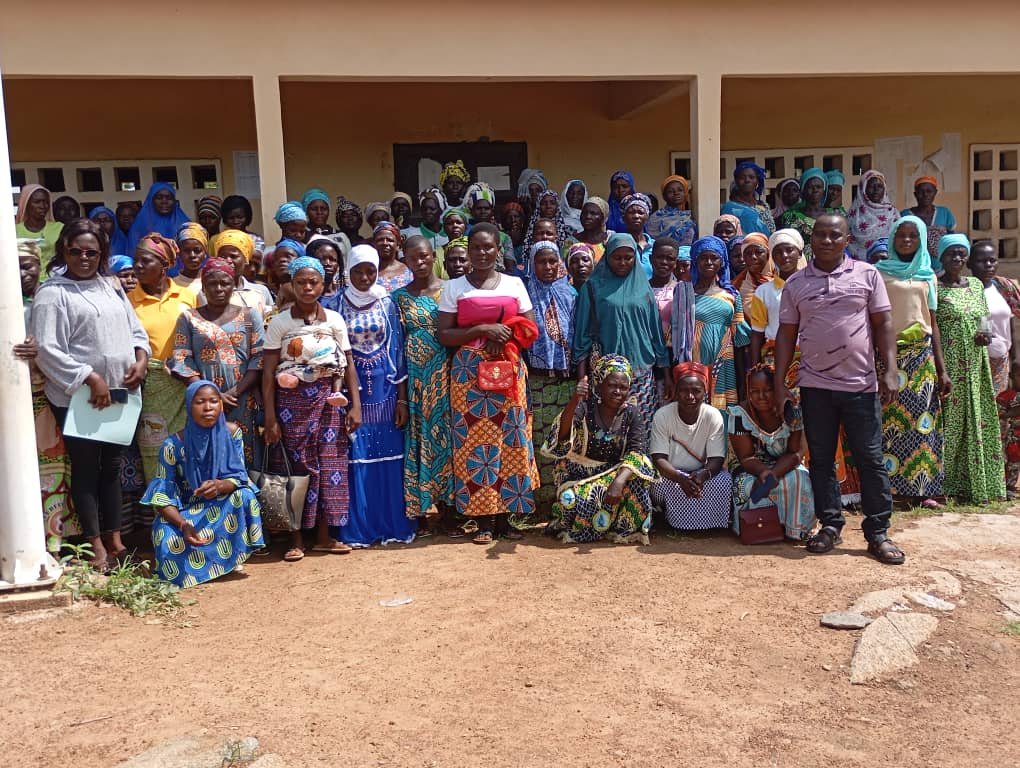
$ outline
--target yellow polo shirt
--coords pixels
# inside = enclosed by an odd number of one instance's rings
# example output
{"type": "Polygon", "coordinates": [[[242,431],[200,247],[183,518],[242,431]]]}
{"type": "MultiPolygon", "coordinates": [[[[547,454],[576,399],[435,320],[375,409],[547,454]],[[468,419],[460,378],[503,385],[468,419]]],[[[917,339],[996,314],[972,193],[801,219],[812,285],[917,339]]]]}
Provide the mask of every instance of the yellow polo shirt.
{"type": "Polygon", "coordinates": [[[174,344],[174,334],[178,318],[182,312],[197,306],[197,297],[193,291],[170,280],[166,291],[159,297],[148,295],[139,284],[127,295],[142,325],[148,334],[152,353],[152,358],[165,361],[172,355],[174,344]]]}

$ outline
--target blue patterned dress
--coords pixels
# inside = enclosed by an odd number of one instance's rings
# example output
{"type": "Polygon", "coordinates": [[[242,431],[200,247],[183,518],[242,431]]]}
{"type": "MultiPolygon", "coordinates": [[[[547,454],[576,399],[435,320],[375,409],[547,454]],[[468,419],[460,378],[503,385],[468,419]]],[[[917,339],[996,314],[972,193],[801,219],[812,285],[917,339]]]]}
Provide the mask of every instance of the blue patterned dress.
{"type": "Polygon", "coordinates": [[[399,383],[407,379],[403,333],[397,306],[388,295],[364,307],[355,307],[345,295],[341,303],[341,310],[346,323],[360,386],[362,413],[362,425],[352,439],[350,453],[350,512],[348,522],[340,531],[343,542],[355,547],[367,547],[377,543],[412,542],[417,528],[417,521],[407,517],[404,493],[404,433],[394,425],[399,383]]]}
{"type": "MultiPolygon", "coordinates": [[[[242,481],[229,478],[239,485],[233,493],[213,499],[193,498],[193,489],[189,486],[184,469],[186,459],[183,441],[179,435],[171,435],[163,443],[155,473],[140,503],[155,508],[156,514],[151,531],[156,564],[155,576],[185,588],[207,582],[231,572],[254,552],[264,546],[261,513],[256,490],[246,478],[242,481]],[[210,543],[198,547],[187,544],[177,527],[165,520],[159,510],[168,506],[176,507],[185,521],[191,523],[210,543]]],[[[242,432],[239,428],[231,435],[235,450],[243,457],[242,432]]]]}

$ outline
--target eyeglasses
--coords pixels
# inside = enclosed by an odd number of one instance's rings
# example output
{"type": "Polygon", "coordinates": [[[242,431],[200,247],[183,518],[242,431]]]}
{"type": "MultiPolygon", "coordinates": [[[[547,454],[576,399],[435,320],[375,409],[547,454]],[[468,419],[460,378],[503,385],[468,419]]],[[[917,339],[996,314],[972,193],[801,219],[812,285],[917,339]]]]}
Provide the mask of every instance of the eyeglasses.
{"type": "Polygon", "coordinates": [[[76,258],[79,258],[83,256],[90,259],[95,258],[101,255],[101,251],[94,249],[85,249],[78,247],[71,247],[67,249],[68,254],[76,258]]]}

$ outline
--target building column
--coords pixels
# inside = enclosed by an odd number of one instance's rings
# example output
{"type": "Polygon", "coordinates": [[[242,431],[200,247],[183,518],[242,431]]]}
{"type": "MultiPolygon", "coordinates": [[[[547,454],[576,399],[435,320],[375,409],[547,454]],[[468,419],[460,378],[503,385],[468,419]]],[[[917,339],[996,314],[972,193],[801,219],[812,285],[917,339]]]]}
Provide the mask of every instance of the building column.
{"type": "Polygon", "coordinates": [[[277,207],[287,199],[285,157],[279,78],[277,74],[256,74],[252,81],[256,126],[260,185],[260,205],[262,213],[262,225],[264,238],[267,243],[273,243],[278,239],[279,231],[274,219],[277,207]]]}
{"type": "Polygon", "coordinates": [[[711,226],[720,213],[720,196],[719,179],[721,155],[721,74],[717,72],[700,73],[692,79],[690,89],[691,151],[693,180],[699,230],[700,234],[711,234],[711,226]]]}

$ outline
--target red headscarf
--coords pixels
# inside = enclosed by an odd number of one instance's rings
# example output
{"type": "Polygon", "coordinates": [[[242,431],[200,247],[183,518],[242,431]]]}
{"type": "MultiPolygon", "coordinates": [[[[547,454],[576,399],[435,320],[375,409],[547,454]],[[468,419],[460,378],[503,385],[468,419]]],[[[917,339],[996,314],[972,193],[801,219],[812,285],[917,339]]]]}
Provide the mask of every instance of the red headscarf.
{"type": "Polygon", "coordinates": [[[673,367],[673,376],[674,382],[678,381],[683,378],[690,377],[698,378],[702,382],[707,394],[711,392],[712,386],[711,372],[709,368],[702,364],[694,362],[682,362],[673,367]]]}

